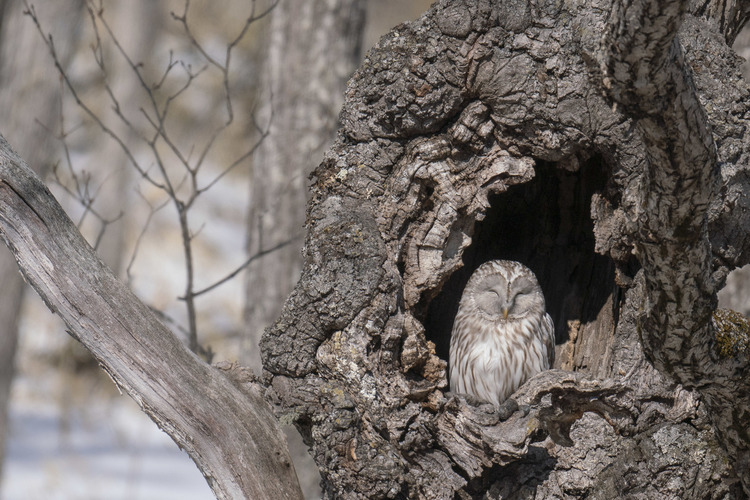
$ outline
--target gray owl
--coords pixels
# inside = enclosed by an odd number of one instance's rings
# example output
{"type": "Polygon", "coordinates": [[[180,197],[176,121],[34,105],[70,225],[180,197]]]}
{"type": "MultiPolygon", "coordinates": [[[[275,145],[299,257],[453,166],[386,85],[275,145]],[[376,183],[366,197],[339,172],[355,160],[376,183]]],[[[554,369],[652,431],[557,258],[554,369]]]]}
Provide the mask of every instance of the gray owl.
{"type": "Polygon", "coordinates": [[[553,322],[545,310],[545,300],[540,286],[532,271],[518,262],[502,260],[485,262],[473,273],[464,290],[453,327],[450,348],[450,384],[452,392],[471,395],[478,399],[498,405],[505,400],[532,376],[551,367],[553,363],[555,339],[553,322]]]}

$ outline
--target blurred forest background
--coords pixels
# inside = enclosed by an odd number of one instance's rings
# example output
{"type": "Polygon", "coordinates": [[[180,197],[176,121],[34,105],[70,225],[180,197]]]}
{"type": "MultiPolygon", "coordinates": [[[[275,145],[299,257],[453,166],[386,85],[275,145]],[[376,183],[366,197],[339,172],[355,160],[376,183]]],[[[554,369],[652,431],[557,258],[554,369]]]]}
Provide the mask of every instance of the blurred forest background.
{"type": "MultiPolygon", "coordinates": [[[[258,369],[257,340],[264,327],[275,318],[298,273],[308,174],[319,162],[333,134],[347,76],[378,38],[397,24],[418,17],[432,2],[428,0],[280,0],[275,12],[262,16],[272,1],[98,0],[0,0],[0,135],[40,174],[100,255],[188,345],[196,332],[202,355],[216,361],[238,361],[258,369]],[[205,294],[200,290],[234,276],[205,294]],[[186,247],[194,268],[186,268],[186,247]],[[246,23],[253,12],[260,19],[246,23]]],[[[0,430],[5,436],[0,483],[0,499],[209,499],[213,496],[194,464],[126,397],[120,395],[105,374],[31,291],[23,288],[20,275],[3,246],[0,266],[0,409],[8,400],[7,421],[0,414],[0,430]]],[[[750,313],[750,270],[735,271],[720,298],[723,306],[750,313]]],[[[298,459],[296,466],[308,498],[320,497],[317,472],[299,439],[290,428],[290,445],[298,459]]],[[[750,29],[739,35],[735,47],[740,55],[750,60],[750,29]]]]}

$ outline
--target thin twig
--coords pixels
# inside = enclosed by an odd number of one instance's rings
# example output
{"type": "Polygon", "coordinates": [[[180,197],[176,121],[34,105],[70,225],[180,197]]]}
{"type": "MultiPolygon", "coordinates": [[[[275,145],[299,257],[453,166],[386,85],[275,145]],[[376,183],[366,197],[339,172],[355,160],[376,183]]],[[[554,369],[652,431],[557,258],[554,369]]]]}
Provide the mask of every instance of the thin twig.
{"type": "Polygon", "coordinates": [[[154,216],[170,202],[169,197],[160,204],[154,207],[138,188],[136,192],[149,206],[149,213],[136,240],[130,259],[126,268],[126,274],[129,284],[132,280],[132,267],[134,263],[144,236],[149,227],[154,216]]]}
{"type": "Polygon", "coordinates": [[[80,97],[73,84],[70,80],[60,61],[51,35],[46,36],[36,13],[34,6],[29,4],[27,0],[23,0],[26,9],[25,13],[30,16],[49,49],[56,67],[77,105],[92,119],[103,132],[117,142],[127,157],[130,162],[143,178],[157,187],[164,189],[164,186],[150,176],[144,171],[122,139],[115,133],[101,120],[97,114],[92,111],[80,97]]]}
{"type": "MultiPolygon", "coordinates": [[[[223,168],[204,185],[199,187],[198,175],[221,136],[235,120],[230,89],[230,68],[233,52],[247,35],[251,24],[269,14],[279,1],[274,0],[268,8],[256,13],[256,1],[252,0],[251,12],[237,35],[228,42],[223,62],[213,58],[192,33],[188,23],[190,0],[185,0],[183,15],[171,14],[181,25],[185,35],[206,64],[196,71],[170,51],[167,65],[157,81],[151,84],[147,84],[142,63],[134,61],[123,47],[106,18],[102,0],[88,0],[86,6],[93,32],[92,56],[103,79],[103,88],[115,117],[131,133],[133,138],[148,149],[154,161],[150,168],[144,168],[126,142],[85,103],[60,61],[51,36],[46,36],[32,4],[25,0],[26,14],[30,16],[49,49],[64,86],[70,93],[76,104],[96,125],[104,134],[115,140],[131,164],[143,179],[166,194],[167,200],[155,207],[149,203],[150,210],[145,224],[138,237],[126,270],[128,279],[132,279],[132,267],[144,236],[156,212],[171,203],[175,207],[182,240],[186,278],[184,296],[179,298],[186,302],[188,321],[187,333],[191,350],[197,352],[201,350],[197,340],[197,320],[195,299],[229,280],[255,259],[290,243],[294,238],[249,258],[243,266],[212,286],[198,292],[194,291],[195,269],[193,246],[196,235],[190,229],[190,211],[198,197],[210,189],[251,155],[270,132],[273,112],[266,127],[261,128],[253,115],[253,123],[261,135],[252,147],[223,168]],[[201,75],[213,67],[221,75],[222,97],[228,116],[208,134],[208,141],[198,147],[192,144],[187,152],[179,147],[167,124],[171,109],[201,75]],[[112,43],[115,48],[114,54],[122,58],[135,76],[146,99],[146,104],[138,108],[143,119],[132,120],[127,117],[121,101],[110,82],[113,77],[105,43],[112,43]],[[160,90],[175,81],[175,68],[181,68],[185,80],[161,94],[160,90]],[[177,174],[171,164],[180,165],[177,174]],[[164,158],[164,145],[169,154],[164,158]]],[[[70,188],[60,180],[61,186],[81,203],[84,209],[81,221],[91,214],[104,223],[96,242],[101,239],[107,220],[95,211],[94,204],[98,191],[91,192],[89,175],[75,172],[66,141],[67,134],[62,120],[60,138],[64,144],[66,163],[74,188],[70,188]]]]}
{"type": "MultiPolygon", "coordinates": [[[[211,285],[193,293],[193,297],[197,297],[215,289],[234,278],[250,264],[254,261],[264,256],[279,250],[300,239],[302,235],[298,235],[294,237],[265,250],[259,252],[250,257],[234,270],[223,278],[217,281],[211,285]]],[[[186,300],[186,297],[182,296],[178,300],[186,300]]]]}

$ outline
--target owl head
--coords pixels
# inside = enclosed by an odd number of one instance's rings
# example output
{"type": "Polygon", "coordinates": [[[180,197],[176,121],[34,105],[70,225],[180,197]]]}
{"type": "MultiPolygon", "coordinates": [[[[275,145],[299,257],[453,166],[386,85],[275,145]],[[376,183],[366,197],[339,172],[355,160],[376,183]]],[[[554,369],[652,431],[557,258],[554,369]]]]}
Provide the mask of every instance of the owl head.
{"type": "Polygon", "coordinates": [[[463,298],[471,303],[466,305],[471,307],[488,319],[500,322],[521,320],[531,314],[543,314],[545,310],[545,302],[541,287],[532,271],[518,262],[501,260],[495,260],[484,263],[473,273],[466,287],[472,293],[465,294],[463,298]]]}

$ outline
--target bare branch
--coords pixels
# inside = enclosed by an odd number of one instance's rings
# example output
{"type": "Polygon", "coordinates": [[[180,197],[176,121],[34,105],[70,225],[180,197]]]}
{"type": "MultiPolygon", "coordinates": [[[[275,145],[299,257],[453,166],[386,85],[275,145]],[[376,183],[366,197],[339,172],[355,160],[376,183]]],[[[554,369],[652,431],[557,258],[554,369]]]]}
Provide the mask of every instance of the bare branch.
{"type": "MultiPolygon", "coordinates": [[[[298,235],[294,237],[255,254],[250,257],[233,271],[223,278],[208,286],[200,290],[193,292],[193,298],[209,292],[215,289],[229,281],[235,277],[247,267],[252,262],[264,256],[274,252],[300,239],[303,235],[298,235]]],[[[179,297],[180,300],[186,300],[186,297],[179,297]]]]}
{"type": "MultiPolygon", "coordinates": [[[[183,16],[172,14],[174,19],[180,22],[188,39],[207,64],[195,70],[183,61],[175,59],[172,50],[159,80],[151,85],[147,84],[143,64],[130,57],[107,20],[102,1],[88,0],[86,7],[94,38],[92,49],[94,60],[104,79],[104,89],[115,116],[150,152],[160,176],[158,181],[136,161],[133,151],[80,97],[74,85],[59,63],[51,38],[46,41],[65,84],[78,105],[97,125],[102,131],[114,138],[142,177],[165,192],[175,208],[182,238],[186,280],[186,287],[183,295],[187,310],[190,348],[197,352],[198,338],[194,289],[195,269],[193,246],[196,234],[191,230],[189,212],[199,196],[206,192],[249,157],[267,135],[270,125],[263,130],[257,142],[247,151],[224,167],[203,186],[199,186],[199,172],[206,163],[219,137],[234,121],[230,88],[230,64],[232,53],[246,36],[252,23],[268,14],[273,5],[256,15],[256,5],[253,1],[250,14],[239,33],[227,43],[225,62],[220,62],[210,56],[190,30],[187,19],[190,3],[185,1],[183,16]],[[168,128],[170,111],[196,80],[211,68],[217,70],[221,75],[223,97],[228,115],[226,120],[215,128],[194,157],[195,144],[187,152],[180,147],[168,128]],[[145,124],[144,129],[126,116],[123,104],[109,83],[108,72],[111,66],[106,59],[105,42],[114,45],[116,55],[122,59],[135,77],[147,101],[146,105],[139,108],[145,124]],[[157,96],[157,91],[174,81],[178,85],[161,96],[157,96]],[[181,68],[185,79],[178,82],[173,78],[175,66],[181,68]],[[168,157],[164,156],[162,145],[167,147],[168,157]],[[179,165],[178,174],[171,164],[179,165]]],[[[86,193],[86,187],[77,174],[73,174],[74,183],[79,187],[78,199],[83,201],[86,216],[91,209],[93,201],[86,193]]],[[[39,31],[44,37],[44,32],[32,6],[26,6],[39,31]]],[[[134,255],[127,268],[130,276],[134,255]]],[[[69,160],[68,164],[72,173],[72,164],[69,160]]],[[[144,232],[136,245],[136,251],[144,232]]],[[[149,214],[147,226],[151,218],[149,214]]]]}
{"type": "Polygon", "coordinates": [[[254,123],[257,132],[260,134],[259,137],[250,149],[236,159],[222,171],[205,185],[201,188],[197,189],[196,193],[199,194],[210,189],[224,177],[251,156],[252,156],[269,134],[270,134],[271,124],[273,120],[273,106],[271,103],[270,110],[270,114],[266,128],[262,130],[254,119],[254,123]]]}
{"type": "Polygon", "coordinates": [[[53,58],[54,63],[67,87],[77,104],[99,127],[104,133],[117,142],[132,165],[139,173],[143,178],[157,187],[164,189],[166,188],[150,176],[147,173],[139,164],[122,139],[110,128],[83,102],[60,62],[51,36],[46,36],[44,31],[36,14],[34,6],[29,4],[27,0],[23,0],[27,10],[25,12],[33,21],[37,29],[47,45],[53,58]]]}
{"type": "Polygon", "coordinates": [[[156,214],[158,212],[169,204],[170,200],[169,197],[161,203],[154,207],[138,188],[136,191],[143,201],[148,204],[150,209],[145,222],[144,222],[138,235],[126,269],[126,275],[129,284],[132,280],[132,269],[142,241],[150,225],[153,218],[156,214]]]}

